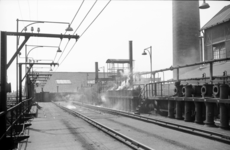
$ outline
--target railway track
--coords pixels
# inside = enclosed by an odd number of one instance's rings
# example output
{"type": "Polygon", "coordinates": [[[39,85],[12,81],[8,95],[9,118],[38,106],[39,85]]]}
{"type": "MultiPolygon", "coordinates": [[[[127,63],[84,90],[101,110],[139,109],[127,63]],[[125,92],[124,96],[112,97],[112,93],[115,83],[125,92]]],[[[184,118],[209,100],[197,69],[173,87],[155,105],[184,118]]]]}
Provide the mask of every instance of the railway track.
{"type": "Polygon", "coordinates": [[[81,118],[90,124],[104,132],[117,140],[118,140],[128,146],[132,148],[132,149],[139,150],[153,150],[153,149],[131,138],[116,131],[102,124],[91,119],[90,118],[75,111],[67,108],[63,106],[59,105],[55,103],[54,103],[55,105],[69,113],[80,118],[81,118]]]}
{"type": "Polygon", "coordinates": [[[180,131],[195,135],[204,137],[209,139],[218,141],[223,143],[230,144],[230,136],[223,134],[206,130],[199,129],[182,125],[169,122],[156,119],[134,114],[122,111],[111,109],[103,107],[99,107],[91,105],[79,103],[73,102],[73,104],[79,105],[87,108],[96,110],[108,113],[113,114],[119,115],[135,119],[146,122],[159,125],[164,127],[180,131]]]}

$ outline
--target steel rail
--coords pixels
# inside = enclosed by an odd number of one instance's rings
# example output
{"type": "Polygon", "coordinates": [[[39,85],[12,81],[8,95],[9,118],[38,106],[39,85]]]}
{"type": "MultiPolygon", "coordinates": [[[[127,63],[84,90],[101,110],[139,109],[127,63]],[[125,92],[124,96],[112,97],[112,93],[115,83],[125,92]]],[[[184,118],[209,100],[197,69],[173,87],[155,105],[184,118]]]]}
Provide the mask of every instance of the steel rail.
{"type": "Polygon", "coordinates": [[[136,150],[155,150],[135,140],[120,133],[115,131],[112,129],[93,120],[77,112],[62,106],[55,103],[53,103],[57,106],[62,109],[75,116],[77,116],[84,120],[95,127],[101,130],[107,134],[120,141],[130,147],[136,150]]]}
{"type": "Polygon", "coordinates": [[[165,121],[160,120],[151,118],[138,115],[137,115],[127,112],[116,110],[111,109],[103,107],[98,107],[86,104],[78,103],[74,102],[74,104],[81,105],[81,106],[89,108],[94,109],[101,111],[105,111],[109,113],[117,114],[128,117],[143,121],[150,123],[156,124],[162,126],[176,130],[192,134],[204,137],[209,139],[216,140],[223,143],[230,144],[230,136],[218,133],[205,130],[195,128],[182,125],[165,121]]]}

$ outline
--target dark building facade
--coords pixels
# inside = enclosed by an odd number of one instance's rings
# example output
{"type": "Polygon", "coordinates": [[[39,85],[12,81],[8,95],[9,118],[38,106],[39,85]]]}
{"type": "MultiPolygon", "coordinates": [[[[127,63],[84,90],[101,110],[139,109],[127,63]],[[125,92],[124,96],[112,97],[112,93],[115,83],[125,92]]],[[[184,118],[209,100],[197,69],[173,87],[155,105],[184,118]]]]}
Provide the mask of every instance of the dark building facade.
{"type": "Polygon", "coordinates": [[[201,29],[204,34],[204,59],[205,61],[210,60],[225,58],[230,57],[230,5],[229,5],[227,6],[226,6],[221,10],[208,22],[204,25],[201,29]]]}
{"type": "MultiPolygon", "coordinates": [[[[200,54],[201,54],[202,61],[208,61],[218,59],[229,58],[230,56],[230,5],[223,7],[212,19],[210,19],[200,30],[203,34],[203,42],[200,54]]],[[[193,69],[187,71],[180,76],[183,78],[187,78],[202,77],[203,74],[207,75],[205,76],[210,76],[210,69],[209,65],[204,65],[200,66],[197,66],[197,68],[191,68],[193,69]]],[[[228,61],[220,61],[222,62],[217,62],[213,64],[213,75],[216,76],[222,76],[224,71],[230,72],[230,67],[229,69],[230,62],[228,61]]]]}
{"type": "MultiPolygon", "coordinates": [[[[77,92],[81,87],[92,86],[94,83],[95,85],[95,72],[49,72],[49,74],[52,74],[44,86],[42,86],[36,87],[36,93],[44,92],[55,93],[72,93],[77,92]]],[[[99,72],[98,74],[99,78],[103,78],[104,77],[104,73],[103,72],[99,72]]]]}

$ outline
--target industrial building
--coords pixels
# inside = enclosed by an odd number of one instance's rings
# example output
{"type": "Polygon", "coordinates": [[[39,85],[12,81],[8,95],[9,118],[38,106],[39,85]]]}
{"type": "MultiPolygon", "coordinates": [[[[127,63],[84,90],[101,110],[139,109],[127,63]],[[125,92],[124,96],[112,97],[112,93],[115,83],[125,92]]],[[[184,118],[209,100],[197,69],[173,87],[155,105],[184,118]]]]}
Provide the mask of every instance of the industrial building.
{"type": "MultiPolygon", "coordinates": [[[[177,130],[182,127],[186,128],[183,132],[185,133],[194,131],[191,126],[195,126],[196,130],[206,133],[216,133],[208,135],[212,140],[214,139],[213,135],[223,136],[222,143],[229,143],[230,127],[229,123],[230,117],[230,64],[230,5],[224,7],[210,20],[202,27],[200,27],[199,1],[172,1],[173,27],[173,61],[171,67],[158,70],[152,70],[152,47],[144,48],[143,56],[148,54],[144,51],[149,49],[151,71],[147,72],[134,72],[133,46],[131,41],[129,41],[129,58],[125,59],[115,58],[107,59],[107,69],[98,67],[98,62],[95,62],[95,72],[30,72],[31,68],[38,63],[18,63],[19,69],[19,89],[17,98],[12,100],[19,100],[7,106],[7,92],[10,92],[10,86],[7,82],[7,68],[13,60],[10,60],[8,64],[5,57],[7,53],[7,42],[6,37],[9,35],[16,35],[25,36],[24,40],[17,50],[13,58],[16,58],[23,46],[31,36],[49,37],[73,39],[78,40],[79,35],[65,35],[21,33],[11,33],[1,32],[1,56],[0,63],[1,71],[0,77],[1,84],[0,119],[0,144],[8,143],[7,149],[10,149],[22,141],[29,138],[29,135],[22,134],[24,129],[31,125],[27,121],[36,116],[37,112],[33,113],[30,112],[31,107],[36,107],[36,111],[41,108],[38,103],[42,103],[43,114],[40,113],[39,127],[44,126],[48,124],[55,127],[54,129],[49,128],[40,130],[40,128],[32,129],[37,134],[49,134],[53,137],[66,134],[74,135],[71,139],[73,143],[80,142],[88,144],[80,145],[80,148],[92,145],[86,142],[88,139],[81,135],[85,124],[80,127],[75,127],[81,121],[71,122],[74,115],[96,124],[97,129],[105,127],[104,131],[112,135],[112,129],[94,122],[80,114],[76,115],[75,112],[83,112],[99,122],[109,122],[107,125],[112,123],[119,124],[123,127],[127,127],[133,123],[124,124],[128,119],[121,118],[115,113],[126,114],[123,116],[133,116],[130,118],[140,118],[148,116],[159,118],[158,123],[165,119],[170,123],[156,124],[162,126],[168,126],[177,130]],[[76,104],[79,110],[74,111],[66,106],[65,111],[74,114],[71,119],[59,118],[64,112],[56,109],[69,102],[76,104]],[[164,74],[167,71],[172,73],[172,79],[164,80],[164,74]],[[22,65],[27,65],[28,69],[24,77],[22,75],[22,65]],[[93,111],[87,110],[93,107],[97,108],[93,111]],[[24,92],[22,83],[25,78],[24,92]],[[221,135],[218,132],[217,128],[221,128],[221,135]],[[68,133],[61,132],[68,128],[68,133]],[[163,77],[158,77],[159,73],[162,73],[163,77]],[[100,113],[104,109],[106,113],[100,113]],[[176,126],[175,122],[181,125],[176,126]],[[77,131],[81,128],[81,133],[77,131]],[[173,123],[176,127],[172,127],[173,123]],[[110,117],[115,114],[115,117],[110,117]],[[88,109],[81,109],[84,107],[88,109]],[[44,132],[41,130],[48,130],[44,132]],[[109,115],[106,114],[110,111],[109,115]]],[[[137,127],[130,126],[127,130],[128,133],[132,129],[139,132],[136,136],[145,132],[147,139],[149,135],[156,137],[155,133],[150,135],[146,130],[141,130],[137,127]]],[[[193,149],[180,143],[174,143],[172,138],[168,140],[162,136],[157,136],[158,139],[176,144],[182,149],[186,148],[193,149]]],[[[129,137],[116,133],[115,136],[121,135],[131,148],[135,147],[140,148],[138,142],[127,142],[129,137]]],[[[43,64],[52,66],[59,65],[53,62],[43,64]]],[[[143,120],[137,123],[146,122],[150,123],[150,118],[143,120]]],[[[86,130],[88,135],[94,130],[86,130]]],[[[63,138],[65,142],[70,142],[65,139],[63,138]]],[[[190,144],[190,141],[184,141],[190,144]]],[[[100,144],[96,145],[100,148],[100,144]]],[[[207,5],[204,0],[204,5],[207,5]]]]}

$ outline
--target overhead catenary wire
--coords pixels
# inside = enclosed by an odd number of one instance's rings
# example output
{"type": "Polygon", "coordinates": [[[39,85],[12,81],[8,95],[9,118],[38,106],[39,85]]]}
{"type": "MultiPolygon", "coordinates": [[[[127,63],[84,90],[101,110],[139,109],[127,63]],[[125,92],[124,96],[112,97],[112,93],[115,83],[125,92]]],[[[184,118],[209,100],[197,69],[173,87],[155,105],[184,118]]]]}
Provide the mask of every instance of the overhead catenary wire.
{"type": "MultiPolygon", "coordinates": [[[[23,19],[23,17],[20,4],[19,0],[18,0],[18,4],[20,13],[20,15],[23,21],[23,19]]],[[[23,24],[25,27],[24,23],[24,21],[23,24]]]]}
{"type": "MultiPolygon", "coordinates": [[[[95,21],[100,15],[108,5],[111,1],[112,0],[109,0],[109,1],[98,14],[94,19],[83,32],[80,36],[80,39],[84,34],[95,21]]],[[[69,54],[71,52],[77,41],[75,41],[75,42],[67,54],[61,62],[60,65],[61,65],[69,54]]]]}
{"type": "Polygon", "coordinates": [[[29,17],[31,21],[31,16],[30,9],[30,5],[29,0],[27,0],[29,12],[29,17]]]}
{"type": "MultiPolygon", "coordinates": [[[[83,0],[81,3],[81,4],[78,9],[73,18],[70,24],[70,27],[78,14],[82,6],[85,1],[86,0],[83,0]]],[[[65,47],[63,50],[63,51],[59,58],[57,62],[59,61],[62,56],[63,52],[64,52],[66,47],[67,47],[67,44],[70,42],[68,41],[65,47]]],[[[62,39],[61,41],[60,39],[59,48],[61,45],[62,39]]],[[[57,55],[57,51],[56,54],[54,58],[54,62],[55,60],[57,55]]],[[[67,31],[66,30],[64,34],[66,34],[67,31]]]]}
{"type": "MultiPolygon", "coordinates": [[[[99,0],[96,0],[87,13],[77,28],[74,32],[73,35],[77,33],[76,32],[81,25],[84,21],[93,8],[97,2],[99,0]]],[[[69,40],[66,44],[66,45],[63,51],[64,52],[69,42],[69,40]]],[[[60,58],[62,57],[63,53],[62,53],[57,62],[59,62],[60,58]]]]}
{"type": "Polygon", "coordinates": [[[84,21],[93,8],[97,2],[99,0],[96,0],[93,5],[92,5],[90,9],[85,16],[79,25],[76,29],[73,34],[75,34],[84,21]]]}
{"type": "Polygon", "coordinates": [[[75,15],[72,20],[70,24],[70,26],[73,22],[75,18],[80,10],[82,6],[85,1],[86,0],[83,0],[75,15]]]}
{"type": "Polygon", "coordinates": [[[94,22],[104,10],[108,5],[111,1],[112,0],[109,0],[109,1],[103,8],[99,13],[89,25],[80,36],[81,38],[83,35],[94,22]]]}

